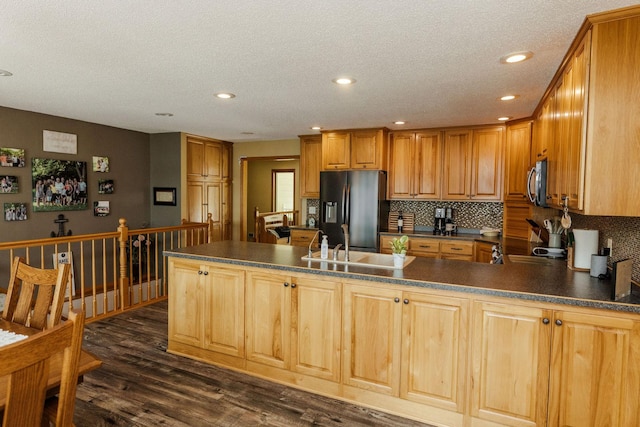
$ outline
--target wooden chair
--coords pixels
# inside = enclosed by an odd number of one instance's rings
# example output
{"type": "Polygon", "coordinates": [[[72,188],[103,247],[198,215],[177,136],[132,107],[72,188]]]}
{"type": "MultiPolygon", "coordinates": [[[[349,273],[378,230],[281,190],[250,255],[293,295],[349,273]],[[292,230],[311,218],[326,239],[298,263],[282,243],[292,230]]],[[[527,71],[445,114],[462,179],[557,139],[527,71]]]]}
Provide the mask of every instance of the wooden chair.
{"type": "Polygon", "coordinates": [[[2,317],[5,320],[25,325],[35,329],[44,330],[52,327],[60,323],[63,305],[70,274],[70,264],[59,264],[57,269],[42,269],[30,266],[20,257],[16,257],[13,262],[9,284],[2,317]]]}
{"type": "Polygon", "coordinates": [[[0,348],[0,376],[9,376],[8,387],[2,426],[35,427],[45,425],[50,421],[59,427],[72,426],[78,377],[78,370],[81,351],[85,317],[83,312],[70,310],[68,321],[23,340],[0,348]],[[51,357],[62,352],[62,366],[58,398],[47,402],[45,409],[45,399],[49,374],[49,362],[51,357]]]}

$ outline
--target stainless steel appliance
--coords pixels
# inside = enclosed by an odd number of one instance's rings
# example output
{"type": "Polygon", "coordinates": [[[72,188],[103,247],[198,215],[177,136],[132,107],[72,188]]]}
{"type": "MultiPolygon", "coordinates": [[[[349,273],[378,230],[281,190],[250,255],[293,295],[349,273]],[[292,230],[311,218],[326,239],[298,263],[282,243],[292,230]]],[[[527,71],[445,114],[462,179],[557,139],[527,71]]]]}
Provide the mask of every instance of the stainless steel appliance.
{"type": "Polygon", "coordinates": [[[387,226],[390,204],[386,199],[386,171],[321,171],[320,176],[320,206],[321,212],[318,226],[328,237],[330,247],[334,247],[338,244],[345,244],[344,234],[341,227],[343,223],[348,225],[350,249],[354,250],[378,252],[379,247],[378,232],[384,230],[387,226]]]}
{"type": "Polygon", "coordinates": [[[535,166],[529,171],[527,179],[528,179],[527,188],[529,198],[536,206],[547,207],[547,162],[547,158],[542,158],[544,159],[537,160],[535,166]]]}

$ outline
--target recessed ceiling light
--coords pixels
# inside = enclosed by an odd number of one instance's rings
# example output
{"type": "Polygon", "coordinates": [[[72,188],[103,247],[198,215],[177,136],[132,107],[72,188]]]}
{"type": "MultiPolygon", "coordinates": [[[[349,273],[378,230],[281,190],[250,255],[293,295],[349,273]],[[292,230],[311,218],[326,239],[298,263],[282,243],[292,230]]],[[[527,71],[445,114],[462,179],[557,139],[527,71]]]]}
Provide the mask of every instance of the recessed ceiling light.
{"type": "Polygon", "coordinates": [[[331,81],[339,85],[350,85],[355,83],[357,81],[356,80],[351,78],[345,77],[342,77],[334,79],[331,81]]]}
{"type": "Polygon", "coordinates": [[[500,98],[500,100],[505,101],[509,101],[515,99],[519,97],[519,95],[505,95],[500,98]]]}
{"type": "Polygon", "coordinates": [[[512,63],[517,63],[529,59],[533,56],[533,53],[528,51],[524,51],[522,52],[517,52],[513,53],[503,56],[500,60],[500,62],[509,64],[512,63]]]}
{"type": "Polygon", "coordinates": [[[221,99],[228,99],[235,98],[235,94],[231,93],[223,92],[219,93],[216,93],[215,96],[221,99]]]}
{"type": "Polygon", "coordinates": [[[7,77],[14,75],[11,72],[4,70],[0,70],[0,76],[7,77]]]}
{"type": "Polygon", "coordinates": [[[513,117],[506,116],[502,116],[504,117],[499,117],[498,120],[501,121],[506,121],[511,119],[513,117]]]}
{"type": "Polygon", "coordinates": [[[155,113],[156,116],[167,117],[172,117],[173,115],[173,113],[162,113],[158,112],[160,113],[155,113]]]}
{"type": "Polygon", "coordinates": [[[404,121],[394,121],[393,123],[397,125],[403,125],[407,123],[404,121]]]}
{"type": "Polygon", "coordinates": [[[320,130],[323,128],[319,126],[313,126],[309,129],[314,130],[320,130]]]}

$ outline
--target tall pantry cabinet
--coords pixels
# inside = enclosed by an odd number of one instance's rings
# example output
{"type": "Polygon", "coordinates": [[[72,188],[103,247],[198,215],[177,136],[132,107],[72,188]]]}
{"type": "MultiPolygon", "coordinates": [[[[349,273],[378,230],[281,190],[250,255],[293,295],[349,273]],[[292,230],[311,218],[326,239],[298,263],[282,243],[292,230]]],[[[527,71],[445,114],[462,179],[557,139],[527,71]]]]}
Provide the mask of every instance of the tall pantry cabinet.
{"type": "Polygon", "coordinates": [[[187,184],[187,221],[192,222],[206,222],[209,213],[212,219],[212,241],[230,240],[232,231],[231,216],[231,163],[232,143],[191,135],[186,135],[187,166],[186,170],[187,184]]]}

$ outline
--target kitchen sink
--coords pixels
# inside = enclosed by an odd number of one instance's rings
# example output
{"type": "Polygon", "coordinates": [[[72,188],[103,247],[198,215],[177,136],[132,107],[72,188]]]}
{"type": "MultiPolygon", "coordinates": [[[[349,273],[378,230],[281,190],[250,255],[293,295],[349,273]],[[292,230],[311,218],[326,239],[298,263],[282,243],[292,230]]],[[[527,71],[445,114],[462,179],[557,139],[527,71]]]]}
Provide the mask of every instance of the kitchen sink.
{"type": "Polygon", "coordinates": [[[548,265],[552,265],[553,261],[551,259],[544,257],[525,255],[506,255],[511,263],[523,263],[527,264],[548,265]]]}
{"type": "Polygon", "coordinates": [[[340,251],[336,260],[333,259],[331,250],[330,249],[328,259],[321,259],[321,252],[319,251],[313,252],[311,257],[307,256],[303,256],[301,259],[305,261],[320,262],[325,262],[334,264],[338,264],[369,267],[391,269],[402,269],[413,261],[416,257],[406,255],[403,267],[395,267],[392,254],[387,254],[353,251],[349,251],[349,261],[344,261],[344,251],[340,251]]]}

